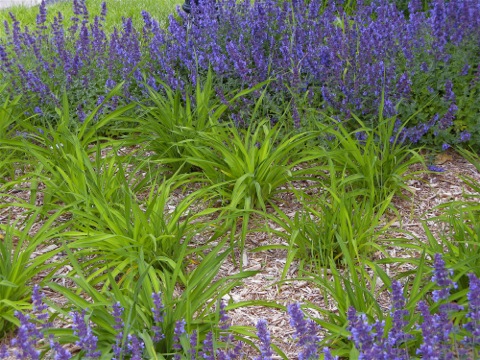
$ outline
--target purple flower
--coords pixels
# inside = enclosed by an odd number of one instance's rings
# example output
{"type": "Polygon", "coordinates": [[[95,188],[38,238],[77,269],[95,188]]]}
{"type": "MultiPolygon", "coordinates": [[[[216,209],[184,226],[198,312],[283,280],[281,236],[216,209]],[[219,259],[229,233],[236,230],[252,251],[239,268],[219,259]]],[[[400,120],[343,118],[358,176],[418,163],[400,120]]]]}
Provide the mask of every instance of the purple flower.
{"type": "Polygon", "coordinates": [[[85,120],[87,116],[84,111],[82,103],[77,106],[77,114],[79,121],[79,122],[83,123],[85,120]]]}
{"type": "Polygon", "coordinates": [[[197,343],[198,339],[198,335],[196,330],[194,330],[190,336],[190,341],[189,339],[190,347],[190,351],[189,349],[190,355],[190,360],[196,360],[197,356],[196,358],[197,351],[196,350],[198,345],[197,343]]]}
{"type": "Polygon", "coordinates": [[[319,328],[314,321],[310,319],[306,320],[302,311],[299,303],[295,303],[287,306],[287,311],[290,317],[290,324],[295,330],[294,335],[294,339],[297,339],[299,345],[302,349],[298,356],[299,360],[318,359],[318,354],[320,338],[318,337],[319,328]]]}
{"type": "Polygon", "coordinates": [[[455,115],[458,109],[457,105],[454,103],[452,103],[449,108],[447,112],[444,115],[439,121],[439,128],[440,130],[444,130],[448,128],[453,125],[453,120],[455,119],[455,115]]]}
{"type": "Polygon", "coordinates": [[[107,91],[109,91],[115,87],[116,86],[116,82],[110,78],[106,81],[105,86],[107,91]]]}
{"type": "Polygon", "coordinates": [[[445,101],[450,102],[454,102],[455,100],[455,95],[453,91],[453,83],[451,80],[447,80],[445,84],[445,93],[444,97],[445,101]]]}
{"type": "Polygon", "coordinates": [[[7,349],[6,345],[2,345],[4,346],[0,347],[0,359],[3,359],[8,357],[9,355],[8,349],[7,349]]]}
{"type": "Polygon", "coordinates": [[[219,321],[220,329],[223,330],[228,330],[230,326],[229,318],[225,311],[226,305],[226,303],[222,300],[221,302],[220,300],[219,318],[220,317],[219,321]]]}
{"type": "Polygon", "coordinates": [[[451,147],[448,143],[443,143],[442,146],[442,150],[445,151],[451,147]]]}
{"type": "Polygon", "coordinates": [[[37,341],[43,338],[43,334],[38,330],[36,324],[31,319],[29,315],[26,315],[16,310],[15,315],[20,321],[20,325],[17,331],[17,334],[15,338],[11,340],[11,345],[18,348],[18,350],[14,350],[13,353],[17,359],[29,359],[34,360],[39,359],[40,351],[36,350],[37,341]]]}
{"type": "Polygon", "coordinates": [[[107,15],[107,5],[105,1],[103,3],[102,1],[101,8],[101,12],[100,16],[103,18],[105,18],[107,15]]]}
{"type": "Polygon", "coordinates": [[[36,315],[36,318],[43,323],[47,320],[49,316],[47,312],[45,311],[49,308],[48,307],[47,305],[43,303],[44,294],[40,292],[40,289],[38,285],[34,285],[32,294],[33,310],[36,315]]]}
{"type": "Polygon", "coordinates": [[[44,0],[42,0],[40,4],[39,11],[36,20],[37,25],[43,25],[46,21],[47,12],[46,9],[46,1],[44,0]]]}
{"type": "Polygon", "coordinates": [[[203,346],[201,352],[200,350],[200,355],[203,359],[210,360],[215,360],[215,353],[213,341],[213,332],[208,332],[203,342],[203,346]]]}
{"type": "Polygon", "coordinates": [[[54,352],[54,360],[67,360],[71,359],[72,356],[70,352],[64,348],[57,342],[53,341],[53,335],[50,339],[50,347],[54,352]]]}
{"type": "Polygon", "coordinates": [[[79,339],[76,343],[81,349],[85,351],[85,357],[93,359],[100,357],[101,353],[98,351],[96,351],[97,347],[97,337],[93,335],[93,333],[89,325],[85,322],[86,310],[83,310],[81,314],[75,312],[71,312],[70,315],[72,318],[73,323],[72,328],[75,334],[79,339]]]}
{"type": "Polygon", "coordinates": [[[117,302],[112,306],[113,310],[112,314],[114,317],[115,324],[113,327],[117,332],[115,337],[116,341],[112,348],[114,355],[114,359],[118,359],[121,355],[123,336],[123,330],[124,326],[122,316],[124,310],[120,303],[121,302],[117,302]]]}
{"type": "Polygon", "coordinates": [[[453,270],[446,270],[445,263],[440,254],[435,254],[434,259],[434,270],[433,275],[431,280],[437,284],[442,289],[433,291],[433,298],[435,302],[439,302],[448,298],[451,288],[455,288],[458,286],[450,278],[453,274],[453,270]]]}
{"type": "Polygon", "coordinates": [[[408,97],[411,91],[411,87],[412,83],[409,77],[407,72],[404,72],[400,77],[397,83],[397,91],[401,94],[408,97]]]}
{"type": "Polygon", "coordinates": [[[391,315],[393,319],[393,326],[389,335],[389,341],[394,343],[400,338],[405,335],[401,330],[407,325],[407,321],[403,318],[409,314],[407,310],[405,310],[405,298],[403,295],[403,290],[401,285],[399,281],[392,281],[392,293],[391,297],[392,301],[392,310],[391,315]]]}
{"type": "Polygon", "coordinates": [[[330,348],[325,347],[323,350],[324,358],[324,360],[338,360],[338,356],[333,357],[329,349],[330,348]]]}
{"type": "Polygon", "coordinates": [[[467,63],[466,62],[460,73],[461,76],[465,76],[468,75],[469,69],[470,69],[470,65],[467,63]]]}
{"type": "Polygon", "coordinates": [[[374,348],[375,344],[375,327],[369,324],[368,320],[365,314],[359,314],[358,316],[356,310],[352,307],[350,307],[347,314],[348,323],[347,330],[351,332],[351,340],[354,342],[355,346],[363,355],[370,354],[374,348]]]}
{"type": "Polygon", "coordinates": [[[469,280],[469,291],[467,295],[467,299],[469,300],[469,311],[466,316],[471,320],[463,327],[472,333],[471,337],[465,338],[463,342],[469,346],[472,346],[477,353],[476,356],[480,355],[480,350],[477,345],[480,344],[480,279],[473,274],[468,274],[469,280]]]}
{"type": "Polygon", "coordinates": [[[186,323],[185,320],[179,320],[181,321],[177,321],[175,327],[174,332],[174,336],[173,340],[174,340],[173,348],[177,350],[181,350],[182,348],[180,340],[180,337],[186,333],[185,328],[186,323]]]}
{"type": "Polygon", "coordinates": [[[423,342],[417,350],[416,353],[426,359],[453,359],[452,348],[451,344],[449,342],[450,335],[453,330],[453,325],[448,316],[448,307],[444,307],[440,306],[438,314],[430,315],[430,309],[425,301],[420,301],[418,307],[423,319],[423,323],[418,327],[422,330],[423,342]]]}
{"type": "Polygon", "coordinates": [[[270,335],[270,334],[267,328],[267,324],[266,320],[263,319],[259,319],[256,325],[257,331],[257,335],[261,342],[260,350],[261,352],[260,356],[255,358],[255,360],[271,360],[271,358],[273,354],[271,350],[270,335]]]}
{"type": "Polygon", "coordinates": [[[471,138],[471,133],[467,131],[462,131],[459,136],[460,142],[466,142],[470,140],[471,138]]]}
{"type": "Polygon", "coordinates": [[[153,314],[153,318],[155,325],[152,326],[152,330],[154,334],[153,341],[157,343],[164,339],[165,335],[163,334],[161,325],[163,321],[164,307],[161,298],[161,293],[153,293],[152,295],[154,306],[151,310],[153,314]]]}
{"type": "Polygon", "coordinates": [[[445,169],[439,166],[435,165],[430,165],[427,167],[429,171],[438,172],[444,172],[445,170],[445,169]]]}
{"type": "Polygon", "coordinates": [[[142,358],[143,353],[144,343],[140,341],[138,337],[134,335],[128,335],[127,339],[129,344],[128,345],[128,351],[131,356],[130,359],[133,360],[142,360],[143,356],[142,358]]]}

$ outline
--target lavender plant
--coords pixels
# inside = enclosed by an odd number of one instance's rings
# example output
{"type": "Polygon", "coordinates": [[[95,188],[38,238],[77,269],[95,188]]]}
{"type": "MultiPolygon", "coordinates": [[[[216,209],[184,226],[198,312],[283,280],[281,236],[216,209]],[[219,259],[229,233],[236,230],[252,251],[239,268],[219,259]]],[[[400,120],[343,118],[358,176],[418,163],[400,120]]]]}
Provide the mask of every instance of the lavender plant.
{"type": "MultiPolygon", "coordinates": [[[[386,0],[356,4],[354,12],[350,14],[333,3],[323,6],[321,1],[297,2],[267,0],[254,2],[227,0],[216,3],[205,1],[193,6],[191,17],[180,11],[177,17],[171,16],[166,30],[149,13],[143,12],[144,29],[136,29],[130,19],[125,19],[120,29],[106,33],[103,28],[104,11],[92,20],[84,3],[80,0],[74,3],[75,23],[65,30],[61,16],[57,16],[50,25],[46,23],[45,6],[41,5],[36,29],[23,29],[13,14],[12,25],[6,28],[7,38],[0,43],[1,64],[4,79],[11,82],[11,94],[22,94],[36,107],[48,118],[52,119],[53,107],[59,106],[59,91],[66,89],[80,119],[89,112],[113,85],[124,82],[123,98],[115,98],[105,105],[105,112],[115,108],[119,102],[141,100],[146,94],[145,83],[156,90],[159,86],[158,79],[175,89],[183,89],[188,84],[195,86],[197,81],[211,67],[215,74],[215,86],[222,93],[251,87],[270,78],[274,79],[265,98],[264,112],[281,113],[287,106],[293,117],[295,127],[299,125],[304,111],[298,97],[308,99],[310,106],[319,107],[331,115],[356,113],[370,118],[373,124],[379,107],[381,90],[385,90],[385,114],[389,117],[398,113],[401,122],[420,110],[417,122],[406,132],[411,142],[423,141],[441,146],[445,143],[474,143],[479,140],[475,124],[479,109],[475,99],[478,92],[478,42],[480,11],[474,0],[449,1],[435,0],[427,12],[421,12],[426,3],[414,0],[408,4],[408,18],[392,3],[386,0]]],[[[249,112],[250,101],[247,97],[236,113],[239,120],[249,112]]]]}
{"type": "Polygon", "coordinates": [[[404,307],[405,301],[400,283],[392,283],[392,320],[390,329],[385,329],[385,323],[377,321],[372,325],[365,315],[358,315],[353,307],[349,312],[349,329],[352,334],[352,339],[359,352],[359,359],[407,359],[414,358],[414,352],[424,358],[476,358],[480,350],[477,344],[469,340],[477,337],[477,329],[473,327],[477,324],[477,301],[470,301],[476,296],[479,279],[473,274],[469,274],[470,284],[470,290],[467,296],[470,310],[464,322],[463,330],[467,330],[464,340],[455,334],[462,329],[452,321],[452,317],[463,312],[463,307],[457,303],[458,297],[453,303],[449,291],[457,286],[450,278],[451,272],[445,268],[445,263],[439,254],[435,254],[434,267],[432,279],[439,289],[432,291],[433,305],[429,305],[424,299],[417,304],[421,320],[416,326],[420,332],[421,340],[417,348],[414,344],[415,331],[409,329],[410,324],[404,320],[408,312],[404,307]]]}

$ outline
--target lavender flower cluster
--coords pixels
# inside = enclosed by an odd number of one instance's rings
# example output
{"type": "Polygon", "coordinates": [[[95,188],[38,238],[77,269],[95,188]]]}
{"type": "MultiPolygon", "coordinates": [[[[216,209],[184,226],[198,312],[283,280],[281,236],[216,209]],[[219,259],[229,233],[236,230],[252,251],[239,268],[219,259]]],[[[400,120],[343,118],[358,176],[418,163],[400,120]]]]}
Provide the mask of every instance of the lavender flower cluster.
{"type": "MultiPolygon", "coordinates": [[[[0,359],[5,359],[12,356],[18,359],[41,359],[39,348],[49,348],[56,360],[72,359],[72,354],[58,343],[50,333],[48,345],[44,342],[45,334],[52,328],[52,324],[48,322],[49,315],[46,311],[47,307],[43,302],[44,295],[40,293],[38,285],[35,285],[32,296],[33,304],[32,318],[17,311],[16,316],[20,322],[16,337],[11,342],[11,346],[16,349],[10,352],[6,347],[0,348],[0,359]]],[[[235,340],[234,336],[228,332],[230,325],[230,320],[226,313],[226,303],[221,302],[219,312],[219,328],[224,335],[220,335],[219,340],[223,345],[220,349],[212,331],[208,333],[199,347],[197,331],[187,334],[184,320],[176,322],[173,338],[173,358],[177,360],[183,359],[232,360],[244,358],[242,354],[243,343],[235,340]],[[186,339],[189,346],[184,346],[182,339],[186,339]]],[[[297,342],[299,351],[299,359],[317,359],[320,339],[317,334],[320,329],[311,319],[305,319],[299,303],[288,305],[287,310],[291,318],[290,323],[295,331],[294,338],[297,342]]],[[[123,310],[121,304],[117,302],[111,307],[115,323],[113,327],[117,333],[115,339],[115,343],[111,346],[112,360],[125,358],[140,360],[145,358],[144,350],[145,344],[141,338],[133,334],[124,335],[123,310]]],[[[69,313],[72,320],[74,335],[78,337],[76,344],[83,352],[83,358],[90,359],[98,359],[103,355],[97,348],[98,338],[94,335],[87,319],[87,308],[80,313],[74,312],[69,313]]],[[[161,300],[161,294],[155,292],[152,296],[154,305],[152,312],[155,325],[151,329],[153,342],[157,344],[165,338],[162,329],[164,307],[161,300]]],[[[270,334],[265,320],[261,319],[257,323],[257,334],[260,341],[260,355],[255,359],[260,360],[271,360],[273,355],[270,340],[270,334]]],[[[324,353],[330,355],[329,349],[324,349],[324,353]]]]}
{"type": "MultiPolygon", "coordinates": [[[[463,329],[455,328],[452,318],[463,311],[463,307],[453,302],[448,302],[450,290],[457,286],[451,279],[453,272],[446,269],[445,263],[439,254],[435,254],[432,281],[440,288],[432,292],[433,305],[439,305],[436,313],[432,314],[430,306],[423,300],[416,305],[423,321],[416,327],[421,333],[422,341],[415,353],[425,359],[477,359],[480,355],[480,279],[473,274],[469,274],[470,286],[468,296],[469,310],[466,316],[469,320],[462,328],[466,331],[463,340],[457,343],[454,336],[463,329]]],[[[381,359],[385,360],[398,359],[410,359],[414,349],[410,340],[415,339],[411,332],[406,330],[409,322],[405,320],[409,313],[405,308],[405,300],[400,282],[392,282],[392,307],[390,315],[392,324],[388,332],[385,331],[385,322],[377,321],[371,324],[364,314],[357,314],[355,309],[351,308],[348,313],[349,324],[348,329],[351,333],[351,339],[360,353],[359,359],[381,359]]]]}
{"type": "MultiPolygon", "coordinates": [[[[162,81],[175,89],[182,89],[189,84],[195,85],[198,79],[210,66],[214,70],[221,94],[231,89],[249,87],[273,77],[268,95],[271,102],[291,103],[295,125],[299,125],[302,114],[300,98],[308,98],[311,105],[348,117],[351,111],[366,117],[377,114],[382,91],[385,95],[384,112],[388,117],[398,113],[398,103],[415,100],[427,87],[433,96],[440,93],[443,106],[432,116],[405,130],[405,137],[416,143],[428,132],[444,132],[454,128],[457,142],[469,142],[473,135],[468,123],[455,124],[459,104],[455,93],[459,81],[467,84],[467,95],[479,88],[480,68],[478,55],[464,58],[460,73],[443,74],[438,80],[438,69],[445,71],[453,61],[456,48],[468,49],[468,54],[477,54],[480,46],[480,6],[477,0],[433,0],[430,11],[422,12],[421,0],[410,0],[407,18],[390,0],[357,1],[357,10],[351,15],[331,1],[324,7],[320,1],[280,1],[276,0],[244,1],[229,0],[193,2],[191,16],[179,10],[178,17],[170,16],[168,28],[164,29],[147,12],[143,12],[144,25],[142,29],[135,29],[130,19],[124,19],[122,27],[106,35],[102,25],[108,10],[103,3],[100,15],[91,20],[84,0],[74,0],[73,26],[65,30],[62,15],[58,14],[51,24],[46,24],[46,2],[41,3],[36,29],[23,28],[12,13],[12,26],[5,22],[6,40],[0,40],[0,68],[4,74],[4,80],[11,82],[11,93],[28,95],[38,113],[43,113],[53,106],[59,106],[59,91],[66,90],[74,103],[81,121],[88,109],[102,103],[105,93],[123,81],[126,101],[140,100],[145,95],[145,84],[158,90],[162,81]],[[431,80],[418,85],[426,75],[431,80]]],[[[106,110],[114,109],[121,100],[116,96],[105,106],[106,110]]],[[[414,109],[403,110],[410,116],[414,109]]]]}
{"type": "MultiPolygon", "coordinates": [[[[401,284],[397,281],[392,282],[391,310],[390,314],[391,324],[387,330],[384,321],[370,322],[365,314],[358,314],[354,308],[349,308],[347,329],[351,334],[350,339],[359,353],[359,359],[368,359],[375,360],[410,359],[414,351],[424,359],[477,359],[480,355],[480,279],[473,274],[469,274],[468,310],[465,316],[467,320],[463,326],[464,339],[457,343],[454,336],[462,330],[455,327],[451,319],[463,311],[463,307],[453,302],[448,302],[450,290],[457,286],[451,279],[452,272],[447,270],[441,256],[437,254],[434,259],[434,268],[432,280],[439,288],[432,293],[434,305],[438,305],[438,311],[432,314],[429,305],[423,300],[419,302],[417,308],[423,320],[417,326],[423,340],[419,346],[415,349],[415,338],[408,326],[407,317],[411,314],[405,309],[406,302],[401,284]]],[[[230,322],[222,301],[219,311],[219,330],[228,335],[221,335],[219,341],[225,345],[221,348],[217,346],[212,332],[208,333],[202,343],[198,345],[198,335],[195,331],[187,335],[184,320],[176,322],[173,338],[173,355],[175,359],[227,359],[231,360],[243,358],[242,351],[243,343],[235,340],[232,334],[228,333],[230,322]]],[[[20,322],[16,337],[11,341],[11,345],[17,349],[10,353],[6,347],[0,350],[0,360],[12,356],[18,359],[40,359],[39,345],[46,345],[44,335],[53,326],[48,321],[49,316],[38,286],[33,288],[33,317],[17,312],[16,315],[20,322]]],[[[298,348],[298,360],[307,360],[318,359],[322,352],[324,359],[336,359],[328,348],[320,349],[321,339],[319,335],[320,328],[312,319],[306,319],[299,303],[287,305],[287,310],[294,333],[293,338],[298,348]]],[[[127,358],[139,360],[144,358],[144,344],[141,338],[132,334],[124,336],[123,309],[120,304],[113,304],[114,328],[117,332],[116,340],[111,349],[114,359],[127,358]]],[[[91,359],[99,358],[102,354],[97,349],[97,339],[89,325],[85,310],[80,313],[71,312],[74,333],[78,338],[76,344],[84,353],[84,358],[91,359]]],[[[271,360],[273,355],[270,334],[265,320],[261,319],[256,323],[260,354],[254,360],[271,360]]],[[[162,331],[162,325],[164,308],[160,295],[154,292],[152,313],[155,325],[151,329],[155,344],[166,338],[162,331]]],[[[47,340],[56,360],[71,359],[71,354],[65,349],[50,335],[47,340]]]]}

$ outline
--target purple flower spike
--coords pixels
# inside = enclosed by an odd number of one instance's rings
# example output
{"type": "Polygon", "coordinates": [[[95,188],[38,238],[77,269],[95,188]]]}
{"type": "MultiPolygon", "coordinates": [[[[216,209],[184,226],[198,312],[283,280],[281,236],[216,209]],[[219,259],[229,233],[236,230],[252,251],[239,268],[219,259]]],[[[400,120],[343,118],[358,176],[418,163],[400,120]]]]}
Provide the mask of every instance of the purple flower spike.
{"type": "Polygon", "coordinates": [[[302,350],[299,355],[299,360],[317,359],[320,339],[318,335],[319,329],[315,322],[310,319],[306,320],[302,311],[299,303],[295,303],[287,306],[287,311],[290,317],[290,324],[295,329],[294,338],[298,339],[298,343],[302,350]]]}
{"type": "Polygon", "coordinates": [[[338,360],[338,356],[333,357],[329,349],[330,348],[325,347],[323,350],[324,358],[324,360],[338,360]]]}
{"type": "Polygon", "coordinates": [[[416,353],[426,359],[453,359],[452,348],[449,342],[450,335],[453,330],[453,325],[448,316],[447,309],[446,307],[440,307],[439,313],[434,315],[430,314],[430,309],[426,302],[420,301],[418,305],[418,308],[423,318],[423,323],[418,327],[422,330],[423,342],[417,350],[416,353]]]}
{"type": "Polygon", "coordinates": [[[190,336],[189,342],[190,344],[190,349],[189,351],[191,360],[195,360],[197,359],[196,355],[197,351],[197,347],[198,335],[196,330],[194,330],[190,336]]]}
{"type": "Polygon", "coordinates": [[[153,341],[157,343],[166,337],[165,336],[162,331],[161,325],[163,321],[163,317],[164,307],[161,298],[161,293],[153,293],[152,295],[154,306],[151,310],[152,310],[155,325],[151,327],[154,334],[153,341]]]}
{"type": "Polygon", "coordinates": [[[101,8],[101,12],[100,16],[104,18],[106,17],[107,13],[107,5],[105,1],[103,3],[102,1],[101,8]]]}
{"type": "Polygon", "coordinates": [[[49,316],[47,312],[46,311],[48,307],[47,305],[43,303],[44,294],[40,292],[40,289],[38,285],[34,285],[32,294],[33,310],[36,315],[36,317],[39,321],[43,322],[47,320],[49,316]]]}
{"type": "Polygon", "coordinates": [[[13,352],[17,359],[30,359],[34,360],[39,359],[40,352],[36,350],[35,346],[38,340],[43,338],[43,336],[37,328],[35,323],[31,321],[30,316],[23,314],[20,312],[16,311],[15,316],[19,319],[20,323],[20,327],[18,329],[16,338],[12,339],[11,346],[19,348],[13,352]]]}
{"type": "Polygon", "coordinates": [[[213,334],[214,333],[210,332],[206,335],[204,342],[203,340],[203,345],[202,349],[200,353],[201,358],[208,360],[215,360],[214,349],[213,338],[213,334]]]}
{"type": "Polygon", "coordinates": [[[71,359],[72,356],[70,352],[62,347],[60,344],[56,342],[52,339],[50,339],[50,346],[53,350],[55,354],[54,356],[54,360],[67,360],[71,359]]]}
{"type": "Polygon", "coordinates": [[[480,344],[480,279],[473,274],[468,274],[470,284],[469,288],[470,288],[469,292],[467,295],[469,302],[469,311],[466,316],[471,320],[465,326],[465,328],[472,333],[472,336],[464,340],[464,344],[465,343],[474,347],[477,346],[476,352],[477,352],[476,356],[480,355],[480,349],[478,349],[478,344],[480,344]]]}
{"type": "Polygon", "coordinates": [[[129,343],[128,348],[129,352],[131,355],[131,360],[142,360],[142,359],[144,344],[142,341],[140,341],[138,337],[134,335],[129,335],[128,338],[129,343]]]}
{"type": "Polygon", "coordinates": [[[116,302],[113,306],[113,311],[112,315],[113,315],[115,320],[115,324],[113,327],[117,333],[115,337],[116,341],[112,348],[114,355],[114,359],[118,359],[121,355],[123,336],[123,328],[124,328],[122,316],[124,310],[120,303],[121,302],[116,302]]]}
{"type": "Polygon", "coordinates": [[[354,343],[356,348],[363,354],[370,353],[374,345],[375,341],[374,335],[372,335],[372,331],[374,331],[374,327],[370,325],[367,318],[365,314],[357,314],[355,308],[350,307],[347,313],[347,318],[349,322],[347,330],[351,332],[351,338],[354,343]]]}
{"type": "Polygon", "coordinates": [[[390,314],[392,318],[392,327],[389,332],[386,341],[386,350],[390,357],[391,358],[401,358],[407,356],[408,358],[408,352],[400,347],[405,343],[405,342],[413,337],[412,335],[405,333],[404,328],[408,323],[404,318],[410,314],[405,308],[405,299],[403,295],[403,290],[400,282],[394,281],[392,284],[392,310],[390,314]]]}
{"type": "Polygon", "coordinates": [[[93,333],[90,327],[85,321],[86,310],[83,310],[81,314],[75,312],[71,312],[70,315],[72,317],[74,334],[80,338],[76,343],[81,349],[85,351],[85,356],[92,359],[99,358],[101,354],[99,351],[96,351],[97,345],[97,337],[93,335],[93,333]]]}
{"type": "Polygon", "coordinates": [[[46,21],[47,20],[46,1],[44,0],[42,0],[40,6],[39,10],[39,14],[37,16],[36,22],[39,26],[43,25],[46,21]]]}
{"type": "Polygon", "coordinates": [[[230,327],[229,318],[225,311],[226,305],[224,301],[221,301],[220,304],[219,316],[220,316],[219,322],[221,331],[222,330],[228,330],[230,327]]]}
{"type": "Polygon", "coordinates": [[[445,95],[444,97],[445,101],[450,102],[456,101],[455,100],[455,95],[453,91],[453,84],[451,80],[447,80],[445,84],[445,95]]]}
{"type": "Polygon", "coordinates": [[[431,280],[443,289],[433,291],[433,297],[434,301],[438,303],[439,301],[447,299],[449,295],[451,288],[455,288],[458,286],[450,278],[453,274],[453,270],[446,270],[445,263],[440,254],[435,254],[434,261],[434,273],[431,280]]]}
{"type": "Polygon", "coordinates": [[[267,328],[267,324],[266,320],[262,319],[259,319],[256,325],[257,331],[257,335],[261,342],[261,344],[260,348],[261,354],[260,356],[255,358],[255,360],[271,360],[272,355],[270,334],[267,328]]]}
{"type": "Polygon", "coordinates": [[[180,343],[180,337],[184,334],[186,333],[185,328],[186,323],[185,320],[180,320],[182,321],[177,321],[175,326],[174,333],[174,341],[173,348],[177,350],[181,350],[182,348],[181,344],[180,343]]]}

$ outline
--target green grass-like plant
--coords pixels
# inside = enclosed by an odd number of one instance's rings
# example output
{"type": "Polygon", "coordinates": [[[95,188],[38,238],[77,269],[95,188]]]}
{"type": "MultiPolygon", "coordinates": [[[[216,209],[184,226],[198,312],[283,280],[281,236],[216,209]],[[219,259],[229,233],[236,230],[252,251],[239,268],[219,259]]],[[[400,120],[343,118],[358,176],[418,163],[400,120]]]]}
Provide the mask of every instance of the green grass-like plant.
{"type": "Polygon", "coordinates": [[[330,164],[330,183],[324,182],[322,186],[322,193],[308,195],[303,191],[297,191],[297,197],[302,204],[302,209],[291,219],[286,216],[279,216],[274,222],[283,230],[278,235],[287,236],[290,243],[290,248],[301,261],[321,269],[330,266],[332,261],[338,264],[347,265],[348,261],[366,256],[375,251],[383,251],[383,246],[379,244],[379,240],[389,226],[384,220],[385,213],[391,204],[392,195],[381,203],[376,203],[370,198],[367,190],[356,188],[357,176],[335,171],[333,161],[329,160],[330,164]]]}
{"type": "Polygon", "coordinates": [[[228,100],[221,102],[216,93],[214,86],[214,78],[212,70],[209,70],[204,82],[198,81],[195,88],[187,91],[185,95],[179,90],[174,90],[163,83],[161,91],[155,91],[149,87],[149,97],[141,104],[144,114],[139,120],[139,126],[129,131],[136,135],[132,139],[135,144],[140,143],[145,144],[145,150],[153,152],[152,159],[167,167],[170,171],[177,172],[180,168],[184,172],[190,172],[192,168],[191,162],[185,160],[194,155],[192,149],[196,147],[198,138],[203,133],[209,133],[216,134],[215,129],[226,117],[230,106],[242,97],[265,85],[264,83],[258,85],[253,88],[227,95],[228,100]]]}
{"type": "MultiPolygon", "coordinates": [[[[428,244],[425,248],[428,254],[442,253],[443,259],[449,268],[453,269],[458,280],[458,291],[464,290],[468,288],[468,283],[467,274],[470,273],[480,276],[480,255],[479,251],[480,243],[480,206],[478,202],[480,198],[480,184],[472,177],[465,176],[461,178],[470,189],[468,193],[464,193],[464,199],[452,201],[439,205],[437,208],[441,213],[437,216],[430,218],[423,222],[423,226],[427,235],[428,244]],[[435,236],[427,224],[433,220],[440,230],[438,236],[435,236]]],[[[458,149],[459,153],[480,171],[480,156],[476,153],[466,149],[458,149]]]]}
{"type": "Polygon", "coordinates": [[[266,209],[266,205],[272,200],[281,188],[296,180],[304,179],[313,172],[309,163],[318,157],[317,153],[307,147],[308,142],[316,137],[315,133],[302,132],[295,134],[286,134],[280,138],[280,124],[273,126],[267,118],[257,124],[253,123],[247,129],[243,130],[228,124],[218,128],[213,132],[202,132],[198,134],[198,139],[189,146],[193,155],[185,160],[189,163],[199,168],[206,179],[219,194],[223,202],[233,209],[244,208],[246,203],[250,204],[249,208],[266,209]]]}
{"type": "MultiPolygon", "coordinates": [[[[27,206],[25,210],[27,216],[25,222],[15,221],[7,225],[0,224],[0,338],[13,329],[13,325],[18,326],[18,319],[14,317],[14,311],[20,311],[31,308],[29,300],[31,293],[31,283],[33,279],[41,276],[44,280],[48,280],[63,263],[51,261],[60,251],[59,246],[49,250],[48,244],[62,232],[70,224],[67,222],[60,225],[54,225],[63,212],[52,213],[49,218],[37,229],[34,234],[30,234],[31,229],[39,220],[42,213],[41,209],[27,206]]],[[[2,205],[0,209],[6,207],[2,205]]]]}
{"type": "Polygon", "coordinates": [[[353,175],[357,177],[357,188],[368,189],[370,197],[375,201],[382,202],[393,194],[400,195],[402,190],[409,191],[406,181],[414,177],[418,172],[409,170],[411,166],[417,164],[424,164],[424,160],[418,151],[401,141],[403,125],[396,129],[396,118],[383,118],[383,111],[381,107],[377,124],[373,127],[367,127],[359,117],[352,113],[352,120],[359,126],[353,131],[349,131],[349,123],[339,122],[331,118],[327,124],[318,123],[319,128],[329,140],[326,147],[329,157],[340,171],[345,171],[347,176],[353,175]]]}

